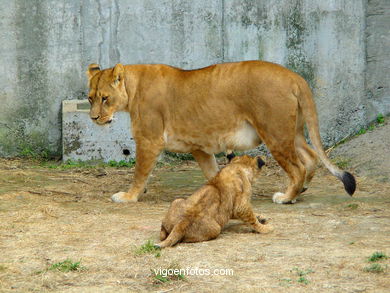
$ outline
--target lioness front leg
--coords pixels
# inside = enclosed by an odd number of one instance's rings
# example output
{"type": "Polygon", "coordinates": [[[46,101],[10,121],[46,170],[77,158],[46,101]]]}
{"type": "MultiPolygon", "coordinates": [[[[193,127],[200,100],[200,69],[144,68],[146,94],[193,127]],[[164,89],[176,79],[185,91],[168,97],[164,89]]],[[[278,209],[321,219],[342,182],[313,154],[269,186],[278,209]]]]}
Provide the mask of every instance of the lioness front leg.
{"type": "Polygon", "coordinates": [[[193,151],[192,154],[202,170],[206,178],[209,179],[213,178],[218,172],[219,170],[214,154],[209,154],[199,150],[195,151],[193,151]]]}
{"type": "Polygon", "coordinates": [[[150,173],[154,167],[158,157],[161,152],[163,148],[160,144],[149,142],[147,144],[143,143],[136,143],[136,158],[135,173],[133,182],[130,189],[126,192],[119,192],[114,194],[111,198],[113,202],[137,202],[139,196],[144,190],[150,173]]]}

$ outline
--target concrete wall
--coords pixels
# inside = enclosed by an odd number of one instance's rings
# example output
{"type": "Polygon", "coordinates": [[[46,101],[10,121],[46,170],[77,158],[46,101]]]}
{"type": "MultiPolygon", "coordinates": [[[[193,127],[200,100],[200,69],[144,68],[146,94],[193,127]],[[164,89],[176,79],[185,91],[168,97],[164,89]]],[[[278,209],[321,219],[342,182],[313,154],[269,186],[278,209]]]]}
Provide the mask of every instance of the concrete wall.
{"type": "Polygon", "coordinates": [[[387,0],[366,1],[362,0],[260,0],[256,1],[246,0],[80,0],[68,1],[46,0],[0,0],[0,155],[12,155],[31,152],[61,153],[61,101],[67,99],[85,99],[87,88],[84,73],[89,63],[98,62],[104,67],[110,67],[118,63],[164,63],[189,69],[199,67],[218,62],[255,59],[261,59],[280,63],[302,74],[312,85],[317,103],[323,140],[328,145],[359,129],[380,113],[389,113],[388,36],[389,16],[386,10],[387,0]],[[368,28],[366,32],[366,11],[368,28]],[[366,65],[366,53],[369,58],[366,65]]]}
{"type": "Polygon", "coordinates": [[[390,0],[369,0],[367,8],[367,22],[366,37],[367,59],[366,82],[366,88],[367,92],[365,97],[368,105],[367,114],[369,120],[375,119],[377,113],[383,113],[385,114],[390,112],[390,0]]]}

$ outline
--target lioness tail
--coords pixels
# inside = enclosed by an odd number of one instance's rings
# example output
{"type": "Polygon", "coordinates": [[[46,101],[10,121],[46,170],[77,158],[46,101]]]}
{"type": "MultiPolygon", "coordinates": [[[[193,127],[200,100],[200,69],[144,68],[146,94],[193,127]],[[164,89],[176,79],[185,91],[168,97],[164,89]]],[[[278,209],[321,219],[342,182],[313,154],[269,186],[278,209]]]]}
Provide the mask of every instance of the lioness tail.
{"type": "Polygon", "coordinates": [[[302,79],[302,81],[299,85],[300,92],[297,98],[300,106],[301,106],[311,141],[320,159],[325,166],[331,173],[342,181],[345,189],[348,194],[352,196],[356,189],[356,182],[354,177],[351,173],[342,170],[333,164],[327,156],[323,148],[319,132],[318,119],[316,108],[313,100],[311,91],[307,83],[302,79]]]}

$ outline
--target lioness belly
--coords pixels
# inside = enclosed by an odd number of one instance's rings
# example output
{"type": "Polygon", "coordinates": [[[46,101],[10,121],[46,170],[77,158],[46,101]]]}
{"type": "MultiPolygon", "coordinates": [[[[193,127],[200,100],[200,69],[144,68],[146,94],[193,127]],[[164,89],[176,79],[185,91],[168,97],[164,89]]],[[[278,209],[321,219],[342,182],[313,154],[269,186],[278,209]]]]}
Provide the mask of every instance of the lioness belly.
{"type": "Polygon", "coordinates": [[[192,134],[190,130],[187,134],[178,135],[174,133],[166,131],[164,133],[165,148],[170,151],[177,152],[191,152],[197,150],[201,150],[207,153],[213,154],[225,151],[228,149],[237,150],[246,150],[254,148],[259,145],[261,141],[254,127],[245,120],[236,127],[232,129],[221,129],[220,131],[207,135],[192,134]]]}
{"type": "Polygon", "coordinates": [[[246,121],[244,121],[237,129],[227,136],[226,141],[226,148],[234,150],[246,150],[254,148],[259,145],[261,141],[255,129],[251,124],[246,121]]]}

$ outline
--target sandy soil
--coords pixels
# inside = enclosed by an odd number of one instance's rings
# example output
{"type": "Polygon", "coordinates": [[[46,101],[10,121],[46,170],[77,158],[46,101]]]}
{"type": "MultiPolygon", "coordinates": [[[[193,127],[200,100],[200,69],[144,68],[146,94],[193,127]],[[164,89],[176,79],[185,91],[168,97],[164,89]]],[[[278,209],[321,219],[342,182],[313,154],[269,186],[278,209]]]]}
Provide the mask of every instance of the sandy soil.
{"type": "Polygon", "coordinates": [[[29,161],[2,159],[0,165],[0,292],[213,292],[374,292],[388,292],[390,287],[389,268],[389,259],[378,262],[385,270],[381,273],[365,272],[364,268],[370,265],[367,258],[375,252],[380,250],[390,256],[390,184],[365,177],[358,177],[358,189],[353,199],[344,192],[341,183],[320,168],[310,188],[295,205],[277,205],[272,203],[270,197],[273,193],[284,189],[285,177],[278,167],[271,163],[254,184],[253,204],[255,211],[266,215],[275,228],[273,233],[266,235],[255,234],[238,222],[231,221],[218,239],[204,243],[183,244],[161,251],[158,258],[155,253],[138,254],[137,249],[148,240],[157,241],[162,217],[174,198],[187,196],[204,183],[204,179],[196,164],[191,162],[173,166],[163,166],[155,169],[147,191],[138,204],[113,204],[109,199],[112,193],[128,188],[133,169],[125,168],[63,169],[50,169],[29,161]],[[174,279],[167,282],[159,282],[151,270],[173,268],[186,269],[193,274],[202,270],[228,269],[231,275],[186,275],[184,280],[174,279]],[[82,270],[66,272],[48,269],[51,265],[66,260],[81,261],[82,270]]]}

